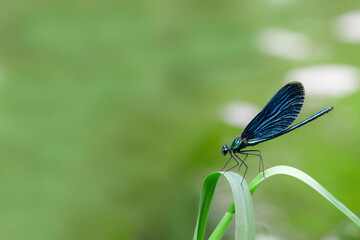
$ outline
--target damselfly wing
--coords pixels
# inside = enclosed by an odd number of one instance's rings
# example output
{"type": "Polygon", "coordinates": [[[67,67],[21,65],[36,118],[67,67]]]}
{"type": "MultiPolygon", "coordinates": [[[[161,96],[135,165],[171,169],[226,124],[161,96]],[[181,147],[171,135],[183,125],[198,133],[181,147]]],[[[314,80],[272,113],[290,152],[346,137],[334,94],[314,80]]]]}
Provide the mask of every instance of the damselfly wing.
{"type": "Polygon", "coordinates": [[[245,162],[246,158],[250,155],[258,156],[260,160],[259,167],[259,171],[264,171],[264,166],[260,150],[242,150],[249,146],[253,146],[265,141],[278,137],[310,122],[328,112],[332,110],[335,107],[330,107],[323,110],[293,126],[289,127],[295,120],[299,114],[303,105],[305,94],[303,85],[299,82],[292,82],[287,84],[276,93],[267,104],[250,122],[243,131],[240,136],[236,137],[229,148],[227,145],[222,146],[221,152],[224,156],[229,153],[231,157],[227,162],[223,168],[223,171],[232,158],[237,164],[226,170],[227,171],[239,166],[240,161],[240,168],[243,164],[246,167],[244,177],[245,177],[248,167],[245,162]],[[241,159],[238,154],[245,155],[241,159]]]}

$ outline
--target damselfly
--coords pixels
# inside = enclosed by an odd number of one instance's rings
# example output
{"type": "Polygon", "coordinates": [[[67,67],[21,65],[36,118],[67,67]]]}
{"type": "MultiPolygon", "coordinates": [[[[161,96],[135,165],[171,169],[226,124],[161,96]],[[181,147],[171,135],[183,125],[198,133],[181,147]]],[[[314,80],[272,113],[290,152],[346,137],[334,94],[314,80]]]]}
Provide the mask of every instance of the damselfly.
{"type": "Polygon", "coordinates": [[[252,120],[244,129],[240,136],[236,137],[230,146],[224,145],[222,146],[221,153],[225,156],[228,152],[231,156],[230,158],[222,169],[223,171],[232,158],[237,164],[226,170],[227,171],[239,166],[239,162],[241,163],[239,168],[243,165],[246,167],[244,177],[245,177],[248,167],[245,161],[249,155],[253,155],[259,157],[259,171],[264,171],[264,166],[260,150],[242,150],[249,146],[253,146],[265,141],[275,138],[294,130],[329,112],[335,107],[330,107],[323,110],[293,126],[289,127],[297,117],[301,110],[305,97],[304,86],[299,82],[292,82],[287,84],[277,92],[267,104],[252,120]],[[245,155],[241,159],[238,154],[245,155]]]}

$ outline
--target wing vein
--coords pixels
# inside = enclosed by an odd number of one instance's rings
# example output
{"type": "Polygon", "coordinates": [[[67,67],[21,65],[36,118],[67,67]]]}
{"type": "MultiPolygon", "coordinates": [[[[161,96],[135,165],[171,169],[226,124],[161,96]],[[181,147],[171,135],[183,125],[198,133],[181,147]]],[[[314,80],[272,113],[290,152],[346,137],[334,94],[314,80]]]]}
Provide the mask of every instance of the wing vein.
{"type": "Polygon", "coordinates": [[[261,112],[257,114],[253,120],[248,124],[242,133],[241,137],[249,140],[251,139],[266,138],[279,132],[285,129],[293,123],[297,117],[301,110],[304,101],[304,97],[305,93],[302,84],[299,82],[291,82],[286,85],[277,92],[266,105],[261,112]]]}

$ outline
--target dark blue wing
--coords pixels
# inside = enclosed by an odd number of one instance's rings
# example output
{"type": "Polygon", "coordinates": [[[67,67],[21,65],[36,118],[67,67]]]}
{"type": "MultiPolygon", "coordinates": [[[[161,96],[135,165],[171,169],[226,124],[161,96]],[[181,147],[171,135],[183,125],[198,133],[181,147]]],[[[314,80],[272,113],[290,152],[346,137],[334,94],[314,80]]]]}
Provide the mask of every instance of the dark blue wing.
{"type": "Polygon", "coordinates": [[[304,100],[304,96],[305,94],[303,86],[300,82],[292,82],[287,84],[276,93],[263,109],[260,113],[258,113],[255,117],[246,127],[240,136],[248,140],[253,139],[267,138],[285,129],[294,122],[301,110],[304,100]]]}

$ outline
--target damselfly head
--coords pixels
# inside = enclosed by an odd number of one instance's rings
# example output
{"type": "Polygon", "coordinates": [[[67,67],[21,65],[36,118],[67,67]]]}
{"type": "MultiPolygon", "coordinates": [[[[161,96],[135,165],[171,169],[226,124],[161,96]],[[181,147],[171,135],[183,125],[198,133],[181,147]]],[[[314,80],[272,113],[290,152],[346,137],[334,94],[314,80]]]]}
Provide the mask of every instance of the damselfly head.
{"type": "Polygon", "coordinates": [[[229,150],[227,145],[223,145],[221,151],[221,153],[225,156],[228,152],[229,150]]]}

